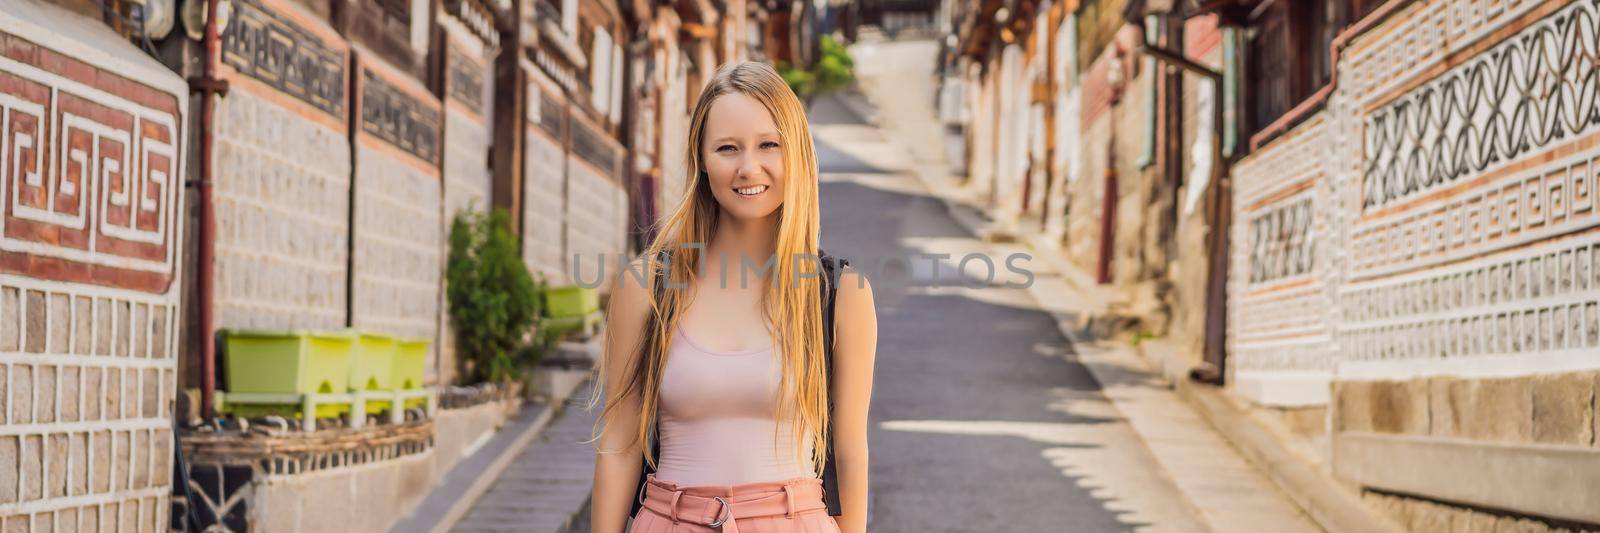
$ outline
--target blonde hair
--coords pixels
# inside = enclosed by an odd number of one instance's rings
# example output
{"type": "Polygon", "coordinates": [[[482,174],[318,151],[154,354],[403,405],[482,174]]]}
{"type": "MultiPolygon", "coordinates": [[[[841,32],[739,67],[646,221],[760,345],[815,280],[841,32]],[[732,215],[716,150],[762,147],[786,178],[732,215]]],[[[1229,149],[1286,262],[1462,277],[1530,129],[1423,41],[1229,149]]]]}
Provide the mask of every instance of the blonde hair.
{"type": "Polygon", "coordinates": [[[763,299],[765,317],[774,327],[774,349],[783,357],[777,421],[791,420],[798,458],[806,442],[813,443],[812,462],[819,476],[826,462],[826,439],[829,429],[829,382],[823,343],[822,307],[818,297],[821,269],[818,261],[819,227],[818,177],[815,151],[804,106],[772,66],[754,61],[723,65],[705,87],[693,110],[688,133],[686,166],[691,177],[684,197],[659,227],[663,228],[642,255],[652,265],[662,251],[670,251],[669,263],[655,267],[667,269],[671,283],[660,289],[660,300],[650,297],[654,313],[647,323],[638,363],[628,370],[621,390],[606,391],[607,404],[595,426],[597,435],[612,410],[632,394],[639,394],[640,416],[632,444],[640,444],[650,467],[658,466],[648,443],[659,406],[659,391],[667,356],[681,311],[688,306],[684,290],[694,278],[703,248],[682,247],[689,243],[709,244],[717,228],[719,206],[702,172],[702,141],[708,112],[716,98],[737,92],[759,101],[774,119],[781,141],[785,180],[771,280],[790,280],[786,283],[768,283],[763,299]],[[790,406],[798,407],[793,416],[785,410],[790,406]]]}

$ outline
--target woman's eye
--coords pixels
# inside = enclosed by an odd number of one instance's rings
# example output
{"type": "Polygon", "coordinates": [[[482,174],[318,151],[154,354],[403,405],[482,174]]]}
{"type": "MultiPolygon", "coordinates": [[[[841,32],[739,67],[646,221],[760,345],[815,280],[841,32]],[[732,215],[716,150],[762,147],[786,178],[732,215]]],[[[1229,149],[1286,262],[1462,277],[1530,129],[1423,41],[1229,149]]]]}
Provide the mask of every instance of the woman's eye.
{"type": "Polygon", "coordinates": [[[722,145],[715,150],[718,152],[723,152],[735,149],[734,145],[722,145]]]}
{"type": "Polygon", "coordinates": [[[769,141],[762,144],[762,148],[778,148],[780,145],[776,142],[769,141]]]}

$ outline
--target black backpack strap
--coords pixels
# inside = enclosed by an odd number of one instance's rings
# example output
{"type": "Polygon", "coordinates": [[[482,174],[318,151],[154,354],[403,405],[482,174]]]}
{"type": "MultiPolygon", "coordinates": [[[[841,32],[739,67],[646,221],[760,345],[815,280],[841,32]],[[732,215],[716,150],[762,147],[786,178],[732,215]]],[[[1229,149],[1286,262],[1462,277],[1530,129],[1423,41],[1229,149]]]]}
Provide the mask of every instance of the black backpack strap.
{"type": "MultiPolygon", "coordinates": [[[[832,256],[819,249],[822,265],[823,277],[822,290],[824,351],[831,385],[833,354],[835,304],[840,273],[849,264],[848,260],[832,256]]],[[[829,516],[840,516],[842,512],[839,496],[838,482],[835,466],[833,439],[831,430],[826,443],[826,460],[822,477],[824,493],[824,500],[829,516]]],[[[833,404],[831,394],[828,408],[831,414],[833,404]]]]}
{"type": "MultiPolygon", "coordinates": [[[[657,257],[657,270],[653,278],[651,288],[653,292],[655,305],[660,305],[666,285],[670,275],[670,250],[662,250],[657,257]]],[[[636,495],[631,504],[630,515],[636,517],[642,507],[643,493],[649,474],[654,472],[648,461],[641,457],[641,466],[636,491],[636,495]]],[[[659,440],[655,433],[656,427],[652,422],[650,438],[651,453],[659,462],[659,440]]]]}

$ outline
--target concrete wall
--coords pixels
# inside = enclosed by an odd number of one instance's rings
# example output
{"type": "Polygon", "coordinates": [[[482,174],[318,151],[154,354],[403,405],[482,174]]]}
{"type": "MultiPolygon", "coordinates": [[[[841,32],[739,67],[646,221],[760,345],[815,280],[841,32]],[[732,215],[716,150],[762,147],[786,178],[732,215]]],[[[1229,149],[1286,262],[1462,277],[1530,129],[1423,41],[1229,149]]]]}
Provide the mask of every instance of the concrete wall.
{"type": "Polygon", "coordinates": [[[11,2],[0,8],[0,119],[6,126],[0,136],[0,190],[4,205],[0,221],[0,405],[0,525],[6,531],[91,529],[152,531],[165,527],[171,468],[173,392],[176,388],[177,325],[180,319],[180,267],[188,130],[187,87],[183,80],[100,24],[43,3],[11,2]]]}
{"type": "Polygon", "coordinates": [[[1425,1],[1408,4],[1341,50],[1336,87],[1321,111],[1259,149],[1236,168],[1230,331],[1235,389],[1263,403],[1316,403],[1298,390],[1328,390],[1333,473],[1368,491],[1368,502],[1420,530],[1443,524],[1498,523],[1537,530],[1600,523],[1600,502],[1592,489],[1600,459],[1595,426],[1600,343],[1600,209],[1594,191],[1600,128],[1574,115],[1592,107],[1591,98],[1572,91],[1527,89],[1507,79],[1545,79],[1565,88],[1591,75],[1595,59],[1578,51],[1597,47],[1595,2],[1507,2],[1486,10],[1476,2],[1425,1]],[[1510,87],[1503,96],[1476,98],[1486,87],[1510,87]],[[1446,94],[1468,96],[1459,105],[1443,106],[1446,94]]]}

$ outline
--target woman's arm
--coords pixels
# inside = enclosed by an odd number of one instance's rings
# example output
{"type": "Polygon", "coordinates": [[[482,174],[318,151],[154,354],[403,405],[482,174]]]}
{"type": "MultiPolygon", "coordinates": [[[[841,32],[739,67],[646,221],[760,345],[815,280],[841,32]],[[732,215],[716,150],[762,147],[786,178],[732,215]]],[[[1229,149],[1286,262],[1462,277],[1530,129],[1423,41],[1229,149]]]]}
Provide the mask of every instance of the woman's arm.
{"type": "Polygon", "coordinates": [[[869,455],[868,448],[868,415],[872,389],[878,329],[872,289],[865,276],[854,270],[846,270],[841,276],[835,311],[835,328],[836,332],[831,391],[834,407],[831,420],[842,515],[835,519],[843,533],[865,533],[867,519],[869,455]]]}
{"type": "MultiPolygon", "coordinates": [[[[640,416],[639,390],[619,402],[602,422],[601,433],[597,441],[597,454],[592,493],[591,519],[592,531],[599,533],[622,533],[627,524],[641,468],[643,449],[640,443],[634,441],[640,416]]],[[[611,395],[623,389],[637,362],[646,324],[650,316],[649,289],[641,284],[629,270],[622,273],[609,299],[606,322],[606,339],[601,366],[601,377],[607,402],[612,401],[611,395]]],[[[636,262],[632,267],[648,273],[648,268],[636,262]]]]}

